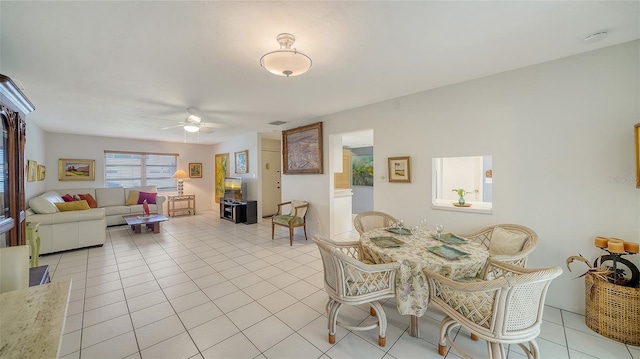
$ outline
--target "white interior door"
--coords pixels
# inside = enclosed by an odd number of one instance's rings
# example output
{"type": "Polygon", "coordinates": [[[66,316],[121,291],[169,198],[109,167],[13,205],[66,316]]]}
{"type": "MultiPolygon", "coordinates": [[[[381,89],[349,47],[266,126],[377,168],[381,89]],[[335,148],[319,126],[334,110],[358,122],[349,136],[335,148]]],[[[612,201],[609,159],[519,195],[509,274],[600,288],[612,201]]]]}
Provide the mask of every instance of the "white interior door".
{"type": "Polygon", "coordinates": [[[274,151],[262,150],[262,215],[263,217],[275,214],[277,210],[277,204],[281,202],[281,163],[280,152],[274,151]]]}

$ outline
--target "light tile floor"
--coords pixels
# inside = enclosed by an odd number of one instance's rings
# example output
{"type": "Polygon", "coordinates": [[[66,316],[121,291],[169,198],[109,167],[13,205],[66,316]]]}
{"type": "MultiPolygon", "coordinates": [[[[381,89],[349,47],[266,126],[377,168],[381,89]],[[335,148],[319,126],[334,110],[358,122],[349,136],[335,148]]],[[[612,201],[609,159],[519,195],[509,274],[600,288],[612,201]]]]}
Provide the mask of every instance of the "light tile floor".
{"type": "MultiPolygon", "coordinates": [[[[339,328],[336,345],[327,343],[327,325],[324,310],[327,297],[323,288],[322,264],[315,243],[296,232],[292,248],[285,228],[277,228],[276,240],[272,241],[269,220],[254,225],[236,224],[220,219],[215,211],[204,211],[196,215],[173,218],[163,223],[161,234],[133,234],[127,226],[109,227],[106,244],[100,248],[84,249],[42,256],[39,263],[49,264],[53,281],[72,278],[73,284],[60,355],[64,358],[332,358],[422,358],[441,358],[437,352],[437,332],[442,315],[435,307],[420,319],[421,336],[417,338],[408,336],[408,318],[399,315],[392,299],[384,303],[389,321],[386,348],[377,347],[377,331],[352,332],[339,328]]],[[[542,358],[611,358],[640,359],[640,348],[621,344],[598,335],[585,326],[583,316],[547,306],[539,342],[542,358]]],[[[475,358],[487,357],[484,341],[474,342],[460,333],[454,341],[475,358]]],[[[369,320],[367,307],[347,307],[340,313],[354,321],[369,320]]],[[[526,358],[517,346],[510,346],[509,359],[526,358]]],[[[445,358],[460,358],[452,350],[445,358]]]]}

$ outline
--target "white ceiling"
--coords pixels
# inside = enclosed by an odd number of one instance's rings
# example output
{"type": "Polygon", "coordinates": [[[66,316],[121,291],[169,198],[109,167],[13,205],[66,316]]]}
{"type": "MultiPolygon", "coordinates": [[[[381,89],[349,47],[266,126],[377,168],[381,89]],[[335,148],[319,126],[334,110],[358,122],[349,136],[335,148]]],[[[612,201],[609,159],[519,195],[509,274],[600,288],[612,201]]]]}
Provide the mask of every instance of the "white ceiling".
{"type": "Polygon", "coordinates": [[[0,73],[20,81],[37,110],[28,116],[45,131],[179,142],[186,140],[182,128],[160,129],[183,122],[190,106],[199,109],[204,121],[224,124],[228,127],[207,133],[185,135],[188,142],[217,143],[247,132],[271,132],[290,127],[268,125],[272,121],[300,122],[343,110],[564,57],[640,38],[640,9],[638,1],[529,1],[327,2],[268,2],[159,1],[63,2],[0,1],[0,73]],[[292,33],[298,38],[294,46],[312,58],[313,66],[309,72],[299,77],[285,78],[272,75],[259,66],[259,57],[277,48],[276,35],[282,32],[292,33]],[[580,41],[587,35],[600,29],[610,32],[605,40],[589,45],[580,41]]]}

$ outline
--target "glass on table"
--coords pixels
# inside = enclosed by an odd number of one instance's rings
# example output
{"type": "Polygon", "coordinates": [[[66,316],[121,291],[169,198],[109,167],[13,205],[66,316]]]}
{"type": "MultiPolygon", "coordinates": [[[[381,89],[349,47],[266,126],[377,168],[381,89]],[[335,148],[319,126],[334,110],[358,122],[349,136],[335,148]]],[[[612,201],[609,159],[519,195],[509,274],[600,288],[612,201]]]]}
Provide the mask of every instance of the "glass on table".
{"type": "Polygon", "coordinates": [[[444,230],[444,225],[442,224],[437,224],[435,228],[437,233],[437,238],[440,239],[441,235],[444,230]]]}

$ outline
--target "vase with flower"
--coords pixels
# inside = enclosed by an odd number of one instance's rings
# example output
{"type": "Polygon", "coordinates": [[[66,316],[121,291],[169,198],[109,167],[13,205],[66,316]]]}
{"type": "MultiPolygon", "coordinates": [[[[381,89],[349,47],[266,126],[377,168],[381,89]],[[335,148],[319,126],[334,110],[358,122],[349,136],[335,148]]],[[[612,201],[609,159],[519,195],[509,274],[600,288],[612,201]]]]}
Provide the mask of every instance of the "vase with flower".
{"type": "Polygon", "coordinates": [[[470,204],[466,204],[464,197],[466,194],[470,194],[472,192],[465,191],[465,190],[461,188],[459,189],[452,189],[452,191],[457,193],[459,197],[458,201],[458,205],[461,206],[470,206],[470,204]]]}

